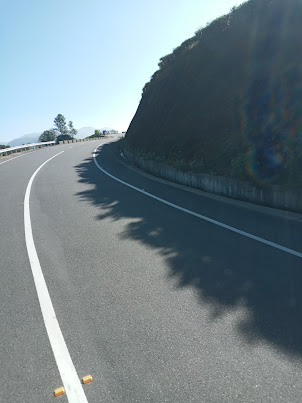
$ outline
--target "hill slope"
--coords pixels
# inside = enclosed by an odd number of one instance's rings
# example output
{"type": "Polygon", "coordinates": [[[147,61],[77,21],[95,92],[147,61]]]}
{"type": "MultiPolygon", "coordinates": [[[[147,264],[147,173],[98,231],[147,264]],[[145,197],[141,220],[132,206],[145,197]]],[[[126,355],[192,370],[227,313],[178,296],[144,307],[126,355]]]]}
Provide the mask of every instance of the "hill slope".
{"type": "Polygon", "coordinates": [[[12,140],[8,143],[6,143],[12,147],[15,146],[23,145],[22,144],[34,143],[38,142],[39,136],[42,134],[40,133],[29,133],[31,134],[27,134],[12,140]]]}
{"type": "Polygon", "coordinates": [[[302,48],[300,44],[300,37],[302,14],[302,2],[298,0],[251,0],[197,32],[169,55],[161,58],[158,70],[144,87],[141,102],[126,134],[125,141],[128,147],[143,154],[197,171],[252,180],[259,184],[272,183],[291,185],[301,185],[302,149],[302,48]]]}

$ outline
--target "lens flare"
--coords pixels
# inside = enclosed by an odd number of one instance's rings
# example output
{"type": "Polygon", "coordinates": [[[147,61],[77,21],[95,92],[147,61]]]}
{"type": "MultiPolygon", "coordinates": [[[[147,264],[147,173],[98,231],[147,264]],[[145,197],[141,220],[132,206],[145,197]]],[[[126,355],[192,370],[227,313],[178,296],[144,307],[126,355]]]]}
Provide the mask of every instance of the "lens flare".
{"type": "Polygon", "coordinates": [[[275,32],[264,33],[262,24],[255,24],[254,31],[250,36],[250,44],[246,72],[246,81],[248,85],[241,92],[241,133],[247,153],[245,169],[248,176],[256,183],[260,185],[275,183],[290,165],[292,161],[297,161],[297,158],[302,158],[302,68],[293,51],[300,38],[295,38],[296,44],[285,42],[293,37],[291,30],[291,22],[294,17],[294,12],[289,5],[286,13],[280,14],[276,20],[279,25],[275,32]],[[289,46],[293,47],[287,51],[289,46]]]}

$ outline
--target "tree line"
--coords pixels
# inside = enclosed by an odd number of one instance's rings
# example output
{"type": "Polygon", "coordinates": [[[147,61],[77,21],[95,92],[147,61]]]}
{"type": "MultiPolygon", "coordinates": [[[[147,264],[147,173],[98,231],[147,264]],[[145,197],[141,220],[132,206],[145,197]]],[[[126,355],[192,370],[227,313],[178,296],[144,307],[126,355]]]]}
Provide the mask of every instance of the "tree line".
{"type": "Polygon", "coordinates": [[[69,120],[68,126],[65,118],[62,114],[58,114],[54,120],[54,127],[50,129],[46,130],[40,135],[39,140],[40,142],[57,141],[57,142],[65,140],[71,140],[76,136],[77,132],[77,131],[73,126],[73,122],[69,120]]]}

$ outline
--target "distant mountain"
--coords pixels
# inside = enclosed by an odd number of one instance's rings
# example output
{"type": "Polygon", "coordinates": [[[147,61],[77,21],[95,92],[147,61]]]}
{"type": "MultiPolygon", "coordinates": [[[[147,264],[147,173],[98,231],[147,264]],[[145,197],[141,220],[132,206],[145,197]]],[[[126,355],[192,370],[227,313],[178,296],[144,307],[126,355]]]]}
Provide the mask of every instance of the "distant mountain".
{"type": "Polygon", "coordinates": [[[13,141],[8,142],[7,144],[12,147],[21,145],[23,144],[34,143],[38,142],[39,136],[42,134],[40,133],[29,133],[31,134],[27,134],[12,140],[13,141]]]}
{"type": "Polygon", "coordinates": [[[83,127],[79,129],[78,130],[77,128],[78,132],[75,138],[82,139],[89,136],[93,134],[96,129],[92,127],[83,127]]]}
{"type": "MultiPolygon", "coordinates": [[[[96,129],[92,127],[84,127],[80,129],[78,129],[78,134],[77,132],[76,138],[80,139],[85,138],[89,136],[93,135],[96,129]]],[[[107,130],[111,130],[112,128],[107,127],[103,127],[99,129],[100,131],[107,130]]]]}
{"type": "Polygon", "coordinates": [[[102,130],[113,130],[113,128],[111,127],[103,127],[98,130],[104,131],[102,130]]]}

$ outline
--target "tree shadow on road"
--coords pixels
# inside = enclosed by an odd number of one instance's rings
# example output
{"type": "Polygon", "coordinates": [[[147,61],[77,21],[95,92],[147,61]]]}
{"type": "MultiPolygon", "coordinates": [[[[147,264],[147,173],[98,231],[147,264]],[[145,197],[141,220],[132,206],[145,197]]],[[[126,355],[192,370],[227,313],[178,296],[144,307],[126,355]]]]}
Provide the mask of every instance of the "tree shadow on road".
{"type": "MultiPolygon", "coordinates": [[[[88,189],[77,194],[78,200],[89,201],[100,208],[99,220],[107,218],[114,220],[131,219],[119,239],[128,239],[137,240],[154,249],[165,258],[169,270],[167,276],[176,280],[178,288],[193,287],[197,292],[200,303],[208,305],[211,311],[211,319],[216,320],[230,310],[243,306],[249,314],[238,323],[238,331],[246,342],[253,343],[260,341],[269,343],[290,356],[300,357],[302,353],[302,293],[300,289],[302,282],[302,260],[291,255],[249,240],[239,235],[233,235],[224,230],[185,214],[179,213],[177,221],[167,213],[168,206],[163,207],[160,202],[150,199],[146,202],[138,203],[138,198],[145,200],[145,196],[123,186],[102,173],[97,169],[92,159],[89,158],[76,167],[81,183],[92,185],[88,189]]],[[[108,156],[117,145],[107,143],[99,152],[98,159],[110,173],[118,175],[115,167],[108,156]]]]}

